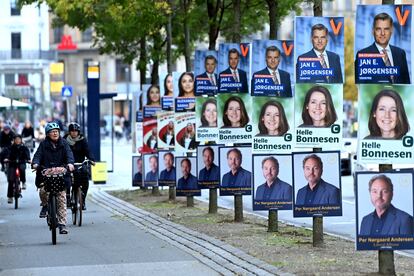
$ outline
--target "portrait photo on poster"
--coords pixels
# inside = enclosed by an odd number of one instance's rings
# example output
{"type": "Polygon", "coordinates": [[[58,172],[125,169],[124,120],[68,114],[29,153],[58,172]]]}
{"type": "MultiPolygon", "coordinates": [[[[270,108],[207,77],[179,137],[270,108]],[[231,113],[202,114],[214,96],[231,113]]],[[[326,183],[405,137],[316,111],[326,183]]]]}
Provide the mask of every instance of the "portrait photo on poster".
{"type": "Polygon", "coordinates": [[[143,171],[142,158],[141,156],[132,156],[132,186],[136,187],[137,186],[142,186],[143,177],[142,172],[143,171]]]}
{"type": "Polygon", "coordinates": [[[372,83],[407,84],[411,83],[410,79],[412,68],[411,58],[412,56],[412,5],[358,5],[356,14],[355,51],[355,83],[372,83]]]}
{"type": "Polygon", "coordinates": [[[408,85],[365,84],[359,85],[359,99],[358,103],[359,115],[358,121],[359,125],[358,136],[358,157],[361,162],[382,163],[392,164],[395,163],[414,163],[413,148],[414,141],[412,128],[410,125],[414,118],[414,109],[410,103],[414,100],[413,90],[414,86],[408,85]]]}
{"type": "Polygon", "coordinates": [[[343,95],[343,84],[295,84],[295,115],[296,137],[296,146],[301,147],[320,147],[324,149],[336,149],[341,146],[342,137],[343,95]]]}
{"type": "Polygon", "coordinates": [[[293,169],[294,209],[294,217],[310,217],[314,215],[333,216],[342,216],[342,210],[341,182],[340,165],[340,151],[325,151],[323,152],[296,152],[292,153],[293,157],[292,162],[293,169]]]}
{"type": "Polygon", "coordinates": [[[158,147],[158,136],[157,119],[151,118],[144,118],[143,125],[143,145],[142,152],[145,153],[153,153],[157,151],[158,147]]]}
{"type": "Polygon", "coordinates": [[[162,150],[164,151],[158,151],[158,162],[159,166],[158,185],[161,186],[175,186],[176,182],[176,172],[175,163],[174,165],[175,159],[174,152],[172,151],[166,151],[162,150]]]}
{"type": "Polygon", "coordinates": [[[294,141],[293,139],[294,133],[294,98],[255,97],[253,96],[252,101],[253,114],[252,127],[254,137],[252,144],[252,149],[253,153],[290,153],[292,149],[294,141]]]}
{"type": "Polygon", "coordinates": [[[173,109],[174,103],[174,89],[173,78],[173,74],[165,71],[164,71],[160,73],[159,80],[159,84],[161,96],[161,101],[162,109],[165,110],[175,110],[173,109]]]}
{"type": "Polygon", "coordinates": [[[143,182],[145,188],[146,187],[158,186],[158,155],[154,153],[155,154],[143,154],[144,173],[145,177],[143,182]]]}
{"type": "Polygon", "coordinates": [[[220,170],[219,147],[223,145],[206,145],[202,146],[197,146],[197,173],[198,171],[197,177],[199,186],[201,189],[214,188],[218,188],[220,181],[220,170]]]}
{"type": "Polygon", "coordinates": [[[249,93],[250,71],[250,59],[251,47],[250,43],[224,43],[219,45],[218,59],[219,63],[218,65],[219,77],[219,93],[249,93]]]}
{"type": "Polygon", "coordinates": [[[174,125],[175,115],[173,111],[164,111],[158,113],[157,117],[158,139],[158,149],[174,149],[175,145],[175,141],[174,136],[175,134],[174,129],[174,125]]]}
{"type": "Polygon", "coordinates": [[[285,210],[292,210],[292,204],[293,191],[292,186],[292,156],[289,154],[275,154],[269,155],[262,154],[260,155],[253,155],[253,165],[252,169],[253,175],[253,210],[268,210],[272,209],[285,210]]]}
{"type": "Polygon", "coordinates": [[[148,106],[152,107],[152,106],[156,107],[160,107],[161,105],[161,94],[159,85],[155,84],[151,85],[145,84],[143,86],[143,102],[144,106],[148,106]]]}
{"type": "Polygon", "coordinates": [[[293,41],[267,40],[254,40],[252,44],[252,64],[251,91],[251,95],[258,96],[292,97],[293,71],[294,62],[293,47],[293,41]]]}
{"type": "Polygon", "coordinates": [[[173,72],[174,91],[176,95],[175,100],[175,112],[182,112],[195,111],[195,95],[194,74],[191,72],[173,72]]]}
{"type": "Polygon", "coordinates": [[[199,188],[196,175],[197,175],[196,168],[196,161],[197,163],[196,157],[176,157],[176,196],[197,196],[201,195],[201,191],[199,188]]]}
{"type": "Polygon", "coordinates": [[[295,46],[296,68],[296,83],[344,83],[344,17],[317,17],[297,16],[295,19],[295,46]]]}
{"type": "Polygon", "coordinates": [[[189,112],[185,113],[175,113],[175,123],[174,127],[175,131],[175,149],[176,153],[186,153],[195,152],[197,145],[196,138],[195,140],[196,129],[195,131],[196,119],[195,112],[189,112]]]}
{"type": "Polygon", "coordinates": [[[195,50],[194,64],[195,86],[195,93],[197,96],[206,95],[213,95],[217,94],[218,88],[218,70],[217,68],[218,64],[217,55],[217,51],[204,50],[195,50]]]}
{"type": "Polygon", "coordinates": [[[217,108],[217,101],[215,97],[199,97],[199,95],[196,99],[196,141],[201,143],[205,143],[211,141],[217,141],[218,137],[218,132],[217,117],[218,113],[217,108]]]}
{"type": "Polygon", "coordinates": [[[225,196],[237,194],[247,195],[251,195],[252,175],[251,171],[252,166],[251,151],[251,147],[244,147],[240,146],[238,147],[219,147],[220,159],[220,174],[221,178],[220,187],[220,196],[225,196]]]}
{"type": "Polygon", "coordinates": [[[413,215],[414,211],[413,196],[413,171],[375,172],[370,172],[357,172],[356,177],[356,220],[357,224],[356,231],[356,236],[357,250],[380,250],[384,248],[388,250],[414,249],[414,226],[413,215]],[[377,242],[380,238],[382,242],[377,242]]]}

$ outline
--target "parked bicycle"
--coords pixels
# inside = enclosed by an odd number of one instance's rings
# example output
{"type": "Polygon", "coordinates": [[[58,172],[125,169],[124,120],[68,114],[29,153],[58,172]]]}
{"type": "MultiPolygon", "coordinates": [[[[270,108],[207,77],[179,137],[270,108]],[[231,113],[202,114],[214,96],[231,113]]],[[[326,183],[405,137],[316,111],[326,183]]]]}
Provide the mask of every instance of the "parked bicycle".
{"type": "Polygon", "coordinates": [[[42,172],[44,183],[44,187],[45,191],[49,194],[48,198],[47,223],[52,234],[52,244],[55,245],[56,243],[56,232],[58,227],[57,202],[57,197],[60,192],[66,189],[64,177],[67,171],[65,167],[56,167],[42,170],[42,172]]]}
{"type": "Polygon", "coordinates": [[[80,227],[82,224],[82,215],[84,207],[84,201],[83,203],[84,197],[82,191],[82,182],[83,184],[82,178],[88,177],[90,168],[92,161],[86,159],[81,163],[74,163],[75,169],[72,174],[72,182],[70,202],[71,203],[72,219],[73,225],[77,225],[80,227]]]}

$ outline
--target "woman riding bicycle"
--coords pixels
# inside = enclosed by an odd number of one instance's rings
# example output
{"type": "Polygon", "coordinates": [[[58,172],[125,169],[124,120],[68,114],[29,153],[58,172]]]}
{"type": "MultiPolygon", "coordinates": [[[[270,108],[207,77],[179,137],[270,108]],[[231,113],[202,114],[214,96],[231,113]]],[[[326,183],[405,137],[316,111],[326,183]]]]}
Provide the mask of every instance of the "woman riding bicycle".
{"type": "MultiPolygon", "coordinates": [[[[64,138],[68,143],[74,155],[75,163],[82,163],[86,158],[90,160],[92,165],[94,165],[94,159],[89,149],[89,146],[86,138],[80,132],[81,128],[79,124],[75,122],[69,123],[68,129],[69,133],[64,136],[64,138]]],[[[82,185],[83,208],[81,209],[86,210],[85,200],[88,191],[89,183],[89,177],[87,171],[77,170],[75,173],[75,177],[76,185],[82,185]]],[[[70,194],[68,190],[66,194],[70,194]]]]}
{"type": "MultiPolygon", "coordinates": [[[[59,167],[64,167],[67,165],[70,171],[74,171],[74,159],[73,154],[66,140],[61,138],[59,125],[55,122],[49,122],[45,127],[46,139],[40,143],[32,161],[32,167],[37,170],[35,183],[38,188],[43,181],[42,170],[46,168],[59,167]]],[[[57,196],[57,213],[59,230],[60,234],[67,234],[68,232],[66,228],[66,190],[60,191],[57,196]]],[[[48,194],[43,187],[41,187],[39,193],[42,208],[39,217],[46,217],[47,210],[48,194]]],[[[68,174],[65,178],[66,186],[70,186],[70,177],[68,174]]]]}
{"type": "Polygon", "coordinates": [[[7,157],[4,161],[9,163],[9,167],[7,175],[8,175],[8,190],[7,195],[8,199],[8,203],[13,204],[13,192],[14,194],[13,188],[16,177],[16,168],[19,168],[20,172],[20,180],[22,183],[22,188],[26,190],[26,177],[25,172],[26,166],[26,162],[30,162],[30,154],[28,148],[22,144],[22,138],[19,134],[14,137],[13,143],[10,149],[9,153],[7,157]]]}

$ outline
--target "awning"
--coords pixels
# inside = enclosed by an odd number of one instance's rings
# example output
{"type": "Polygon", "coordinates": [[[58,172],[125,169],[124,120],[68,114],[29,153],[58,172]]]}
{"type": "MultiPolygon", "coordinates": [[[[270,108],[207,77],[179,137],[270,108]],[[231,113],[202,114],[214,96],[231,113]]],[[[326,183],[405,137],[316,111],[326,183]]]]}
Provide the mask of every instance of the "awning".
{"type": "Polygon", "coordinates": [[[31,109],[31,107],[29,104],[16,100],[8,98],[9,97],[0,96],[0,109],[31,109]]]}

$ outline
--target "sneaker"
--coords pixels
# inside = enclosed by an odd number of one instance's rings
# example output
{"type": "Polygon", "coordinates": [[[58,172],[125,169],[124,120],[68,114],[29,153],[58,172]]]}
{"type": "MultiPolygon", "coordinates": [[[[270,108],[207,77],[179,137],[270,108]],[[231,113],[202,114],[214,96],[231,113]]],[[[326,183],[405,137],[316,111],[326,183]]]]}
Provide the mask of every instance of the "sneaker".
{"type": "Polygon", "coordinates": [[[13,202],[13,198],[12,197],[8,197],[8,204],[12,204],[13,202]]]}
{"type": "Polygon", "coordinates": [[[60,224],[59,227],[59,234],[68,234],[68,230],[67,230],[65,225],[60,224]]]}
{"type": "Polygon", "coordinates": [[[24,181],[22,184],[22,189],[25,190],[26,190],[26,183],[24,181]]]}
{"type": "Polygon", "coordinates": [[[47,206],[42,206],[41,213],[40,211],[39,218],[45,218],[47,215],[47,206]]]}

